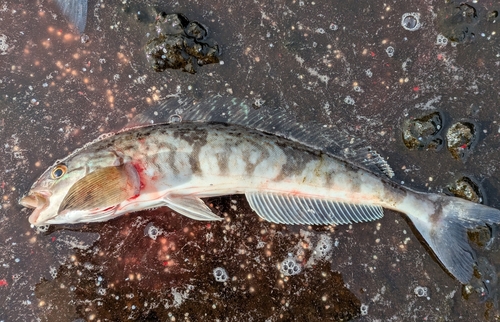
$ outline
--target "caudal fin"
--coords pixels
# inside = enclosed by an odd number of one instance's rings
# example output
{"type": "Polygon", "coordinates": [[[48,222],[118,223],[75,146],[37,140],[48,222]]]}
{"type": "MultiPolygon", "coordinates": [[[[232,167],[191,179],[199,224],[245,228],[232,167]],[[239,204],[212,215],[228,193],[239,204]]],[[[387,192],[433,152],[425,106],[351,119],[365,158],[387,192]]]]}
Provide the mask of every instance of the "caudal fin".
{"type": "Polygon", "coordinates": [[[463,284],[467,284],[471,279],[476,261],[476,254],[469,243],[467,232],[466,230],[500,223],[500,210],[458,198],[445,196],[433,195],[429,195],[435,205],[435,213],[430,215],[430,221],[422,220],[422,217],[408,214],[413,223],[434,253],[447,270],[463,284]]]}

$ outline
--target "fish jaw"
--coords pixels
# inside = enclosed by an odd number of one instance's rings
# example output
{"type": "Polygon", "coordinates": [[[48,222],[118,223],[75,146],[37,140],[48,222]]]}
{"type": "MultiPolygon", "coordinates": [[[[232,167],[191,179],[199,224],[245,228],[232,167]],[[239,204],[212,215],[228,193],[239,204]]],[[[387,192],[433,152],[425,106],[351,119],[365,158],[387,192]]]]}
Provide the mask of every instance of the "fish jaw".
{"type": "Polygon", "coordinates": [[[44,224],[73,224],[82,223],[101,222],[109,220],[117,216],[116,213],[117,206],[110,207],[104,208],[99,208],[92,210],[65,210],[61,212],[56,216],[45,221],[44,224]]]}
{"type": "Polygon", "coordinates": [[[40,225],[40,223],[37,223],[40,213],[47,208],[50,204],[50,199],[51,193],[47,191],[39,191],[35,192],[31,192],[26,196],[23,197],[19,202],[19,204],[25,207],[34,209],[33,213],[30,215],[29,220],[30,224],[36,225],[40,225]]]}

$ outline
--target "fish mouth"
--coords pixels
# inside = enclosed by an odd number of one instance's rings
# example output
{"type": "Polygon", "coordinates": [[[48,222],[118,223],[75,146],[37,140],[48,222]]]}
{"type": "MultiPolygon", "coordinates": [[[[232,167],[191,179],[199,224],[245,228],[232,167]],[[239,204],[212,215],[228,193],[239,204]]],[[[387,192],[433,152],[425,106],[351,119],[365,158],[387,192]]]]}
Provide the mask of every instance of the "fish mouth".
{"type": "Polygon", "coordinates": [[[46,192],[34,192],[22,198],[19,202],[19,204],[25,207],[35,209],[31,215],[30,214],[29,220],[30,224],[36,225],[39,216],[41,212],[49,206],[49,201],[50,193],[46,192]]]}

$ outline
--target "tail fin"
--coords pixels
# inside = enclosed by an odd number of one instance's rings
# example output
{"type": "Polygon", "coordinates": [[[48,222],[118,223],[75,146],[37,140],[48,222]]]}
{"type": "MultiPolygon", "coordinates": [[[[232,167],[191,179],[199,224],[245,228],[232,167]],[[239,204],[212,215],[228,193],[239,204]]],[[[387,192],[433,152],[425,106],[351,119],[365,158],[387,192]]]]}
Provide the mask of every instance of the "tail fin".
{"type": "Polygon", "coordinates": [[[458,198],[431,194],[427,196],[435,203],[435,213],[430,215],[429,220],[423,220],[423,216],[408,214],[408,216],[437,257],[447,270],[463,284],[467,284],[471,279],[476,261],[476,254],[469,243],[466,230],[500,223],[500,210],[458,198]]]}

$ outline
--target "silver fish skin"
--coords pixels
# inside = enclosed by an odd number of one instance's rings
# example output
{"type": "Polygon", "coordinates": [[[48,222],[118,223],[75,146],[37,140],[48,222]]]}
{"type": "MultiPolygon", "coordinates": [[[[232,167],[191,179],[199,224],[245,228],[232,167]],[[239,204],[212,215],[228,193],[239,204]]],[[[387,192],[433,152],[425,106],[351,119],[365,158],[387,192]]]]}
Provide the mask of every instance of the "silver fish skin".
{"type": "Polygon", "coordinates": [[[467,283],[472,276],[475,254],[468,241],[467,229],[500,223],[500,210],[453,197],[417,192],[397,184],[384,177],[300,143],[237,125],[182,122],[139,127],[124,131],[85,146],[47,170],[33,186],[29,194],[21,200],[21,204],[36,209],[30,217],[30,223],[38,225],[105,221],[127,213],[164,205],[181,214],[197,220],[220,220],[200,198],[234,194],[245,194],[253,210],[264,219],[275,223],[320,225],[345,224],[375,220],[383,216],[383,208],[391,209],[407,215],[446,269],[462,283],[467,283]]]}

